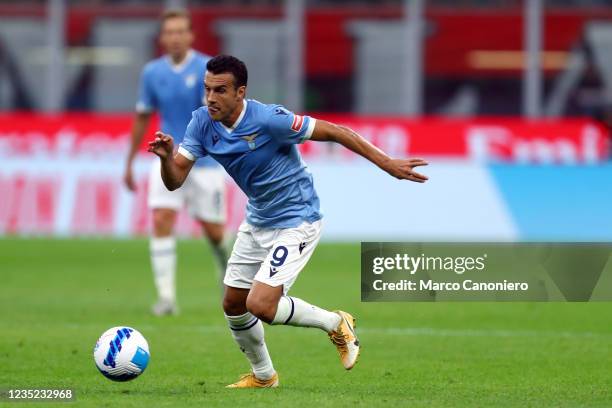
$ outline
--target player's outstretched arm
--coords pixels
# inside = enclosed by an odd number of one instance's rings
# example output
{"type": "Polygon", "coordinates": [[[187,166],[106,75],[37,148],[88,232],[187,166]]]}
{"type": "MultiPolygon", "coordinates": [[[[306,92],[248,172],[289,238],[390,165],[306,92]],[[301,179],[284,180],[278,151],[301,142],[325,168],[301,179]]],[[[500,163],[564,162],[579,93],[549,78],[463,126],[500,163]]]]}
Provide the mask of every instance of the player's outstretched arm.
{"type": "Polygon", "coordinates": [[[388,156],[385,152],[373,145],[368,141],[348,127],[338,125],[322,120],[317,120],[312,134],[309,140],[320,141],[330,141],[338,143],[375,164],[380,168],[396,178],[422,183],[429,179],[428,177],[414,171],[414,167],[423,166],[428,164],[424,159],[394,159],[388,156]]]}
{"type": "Polygon", "coordinates": [[[161,161],[161,176],[166,188],[171,191],[178,189],[184,182],[188,174],[192,167],[194,162],[179,154],[174,154],[174,147],[173,140],[171,136],[158,131],[155,134],[155,139],[149,143],[148,151],[157,155],[161,161]]]}

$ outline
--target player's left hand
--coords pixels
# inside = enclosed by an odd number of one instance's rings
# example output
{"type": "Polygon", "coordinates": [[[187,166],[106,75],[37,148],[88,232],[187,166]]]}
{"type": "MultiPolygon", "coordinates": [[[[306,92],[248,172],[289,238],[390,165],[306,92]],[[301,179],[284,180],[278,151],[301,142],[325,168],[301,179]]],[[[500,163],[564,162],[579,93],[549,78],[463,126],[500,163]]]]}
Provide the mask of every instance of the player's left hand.
{"type": "Polygon", "coordinates": [[[385,163],[383,169],[395,178],[409,180],[415,182],[423,183],[428,180],[428,177],[419,173],[414,171],[415,167],[428,165],[428,162],[422,159],[415,159],[392,159],[385,163]]]}

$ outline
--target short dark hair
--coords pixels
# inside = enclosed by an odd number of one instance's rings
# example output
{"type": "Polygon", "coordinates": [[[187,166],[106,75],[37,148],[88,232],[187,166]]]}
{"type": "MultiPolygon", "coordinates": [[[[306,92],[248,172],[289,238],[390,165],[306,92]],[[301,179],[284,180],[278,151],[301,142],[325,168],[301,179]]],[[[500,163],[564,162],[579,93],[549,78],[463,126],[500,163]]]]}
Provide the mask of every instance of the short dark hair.
{"type": "Polygon", "coordinates": [[[160,19],[160,27],[164,28],[163,27],[164,23],[168,20],[174,18],[183,18],[187,20],[189,30],[193,29],[192,28],[192,22],[191,17],[188,11],[184,9],[167,9],[161,14],[160,19]]]}
{"type": "Polygon", "coordinates": [[[206,67],[208,71],[215,75],[225,73],[231,73],[234,77],[235,87],[238,88],[242,86],[246,86],[248,81],[248,72],[245,63],[232,55],[218,55],[209,60],[206,67]]]}

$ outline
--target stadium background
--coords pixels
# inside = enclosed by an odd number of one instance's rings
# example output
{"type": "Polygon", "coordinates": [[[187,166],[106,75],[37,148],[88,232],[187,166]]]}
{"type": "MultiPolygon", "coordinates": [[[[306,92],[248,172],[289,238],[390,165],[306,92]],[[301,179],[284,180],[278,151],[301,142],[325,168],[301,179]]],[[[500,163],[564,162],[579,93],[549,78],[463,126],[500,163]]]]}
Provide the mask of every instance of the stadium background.
{"type": "MultiPolygon", "coordinates": [[[[335,146],[303,145],[304,156],[314,172],[326,219],[326,240],[378,239],[483,240],[609,240],[612,236],[610,203],[609,130],[600,119],[608,118],[612,92],[610,8],[603,2],[546,2],[533,1],[415,2],[412,15],[401,1],[369,2],[230,2],[217,5],[205,2],[190,2],[196,38],[195,48],[213,54],[224,52],[241,56],[250,68],[249,96],[267,102],[283,102],[291,109],[348,124],[394,155],[425,157],[433,163],[427,170],[433,180],[423,186],[394,181],[335,146]],[[529,13],[535,14],[533,44],[527,40],[529,13]],[[543,56],[527,64],[530,50],[543,56]],[[413,17],[417,28],[402,28],[413,17]]],[[[140,71],[145,62],[159,54],[155,39],[162,2],[4,2],[0,5],[1,79],[0,98],[1,119],[0,233],[23,235],[140,235],[147,232],[145,178],[151,156],[143,152],[137,166],[141,187],[134,197],[122,187],[121,177],[140,71]]],[[[229,195],[231,227],[235,228],[243,216],[244,197],[232,187],[229,195]]],[[[178,229],[183,236],[198,229],[184,216],[178,229]]]]}
{"type": "MultiPolygon", "coordinates": [[[[4,1],[0,1],[0,236],[0,326],[0,386],[61,386],[77,388],[80,401],[97,407],[116,400],[124,406],[162,405],[197,405],[293,403],[329,405],[516,406],[610,406],[609,305],[517,304],[360,304],[359,299],[359,240],[495,241],[610,241],[612,237],[612,168],[609,143],[612,114],[612,4],[605,0],[460,0],[155,1],[107,0],[75,1],[4,1]],[[340,147],[307,142],[300,148],[313,173],[325,216],[324,241],[294,288],[295,294],[329,309],[344,304],[360,318],[365,355],[348,383],[317,332],[269,329],[268,341],[286,388],[271,396],[224,393],[222,386],[246,368],[225,327],[207,248],[202,242],[186,239],[179,244],[178,295],[182,313],[177,319],[156,320],[147,314],[154,295],[147,254],[146,176],[152,157],[143,150],[136,163],[140,189],[133,195],[126,191],[121,180],[142,64],[160,53],[156,41],[158,15],[167,6],[187,6],[192,13],[197,49],[210,54],[227,51],[245,59],[250,70],[249,97],[284,104],[290,109],[346,124],[396,156],[421,156],[432,163],[422,171],[431,178],[424,186],[395,180],[340,147]],[[152,365],[144,377],[130,384],[110,385],[93,370],[89,351],[100,332],[124,322],[142,330],[152,346],[152,365]],[[40,350],[54,350],[41,359],[40,350]]],[[[228,180],[230,228],[236,228],[244,214],[244,198],[228,180]]],[[[197,227],[183,213],[177,233],[186,238],[198,235],[197,227]]]]}

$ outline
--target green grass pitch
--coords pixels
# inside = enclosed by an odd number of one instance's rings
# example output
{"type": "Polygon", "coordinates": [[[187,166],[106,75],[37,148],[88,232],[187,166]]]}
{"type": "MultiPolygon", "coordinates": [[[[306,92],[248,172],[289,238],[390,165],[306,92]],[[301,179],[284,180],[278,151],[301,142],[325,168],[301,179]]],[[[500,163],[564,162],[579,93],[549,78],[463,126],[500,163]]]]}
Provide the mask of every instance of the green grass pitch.
{"type": "MultiPolygon", "coordinates": [[[[345,373],[327,336],[318,330],[278,326],[266,328],[268,346],[281,380],[281,387],[274,390],[227,390],[222,387],[248,371],[248,364],[229,334],[220,306],[220,295],[207,246],[203,241],[180,241],[179,250],[178,293],[181,315],[174,318],[153,318],[148,311],[154,297],[146,240],[80,240],[0,239],[0,388],[73,388],[77,394],[72,406],[111,407],[212,407],[357,406],[474,407],[539,407],[612,406],[612,311],[609,303],[433,303],[366,304],[360,302],[359,244],[321,244],[290,293],[328,309],[342,308],[356,315],[362,347],[361,359],[353,370],[345,373]],[[91,355],[95,341],[103,331],[115,325],[130,325],[140,330],[150,342],[151,361],[144,375],[129,383],[112,383],[97,372],[91,355]]],[[[19,404],[0,401],[1,406],[43,406],[39,403],[19,404]]]]}

